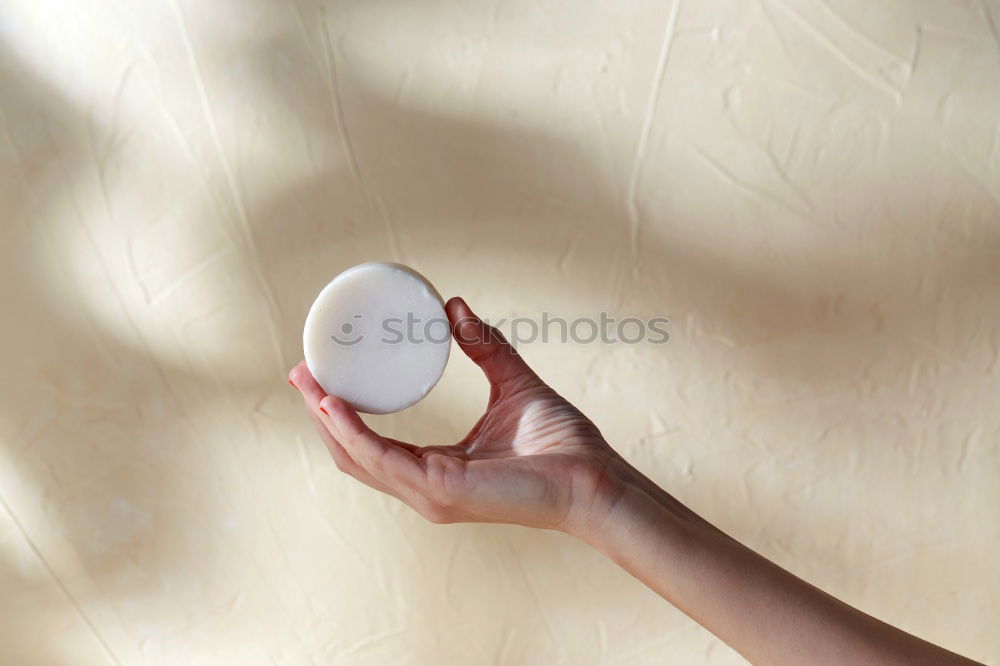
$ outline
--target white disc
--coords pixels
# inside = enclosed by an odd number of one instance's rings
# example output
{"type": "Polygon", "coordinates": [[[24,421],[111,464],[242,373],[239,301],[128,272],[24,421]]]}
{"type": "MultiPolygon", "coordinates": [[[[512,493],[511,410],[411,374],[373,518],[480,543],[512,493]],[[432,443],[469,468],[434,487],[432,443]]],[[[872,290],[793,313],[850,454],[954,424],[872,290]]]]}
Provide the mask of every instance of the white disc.
{"type": "Polygon", "coordinates": [[[352,267],[334,278],[318,295],[307,316],[303,336],[305,361],[311,373],[327,393],[344,399],[359,411],[374,414],[392,413],[413,405],[427,395],[441,377],[449,357],[451,333],[441,296],[423,276],[408,267],[393,263],[369,262],[352,267]]]}

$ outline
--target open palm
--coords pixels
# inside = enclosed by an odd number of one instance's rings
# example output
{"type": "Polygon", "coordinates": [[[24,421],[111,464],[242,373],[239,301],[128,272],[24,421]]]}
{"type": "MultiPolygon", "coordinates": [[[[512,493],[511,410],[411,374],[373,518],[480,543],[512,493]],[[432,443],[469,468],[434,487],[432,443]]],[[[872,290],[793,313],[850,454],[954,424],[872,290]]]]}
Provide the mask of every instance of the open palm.
{"type": "Polygon", "coordinates": [[[606,498],[608,486],[614,484],[611,461],[617,456],[591,421],[549,387],[532,371],[498,331],[476,317],[461,298],[453,298],[445,305],[455,339],[466,354],[482,368],[492,388],[486,412],[464,438],[454,445],[421,447],[380,436],[371,430],[345,401],[325,394],[302,362],[291,371],[290,381],[302,394],[309,413],[339,469],[374,488],[398,498],[433,522],[503,522],[565,530],[588,514],[590,506],[599,497],[606,498]]]}

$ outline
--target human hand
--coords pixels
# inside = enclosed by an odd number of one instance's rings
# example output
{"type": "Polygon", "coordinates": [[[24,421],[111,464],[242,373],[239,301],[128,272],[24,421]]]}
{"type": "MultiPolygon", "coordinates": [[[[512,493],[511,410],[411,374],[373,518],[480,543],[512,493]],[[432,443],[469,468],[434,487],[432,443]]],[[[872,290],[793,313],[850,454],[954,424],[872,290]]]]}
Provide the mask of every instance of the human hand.
{"type": "Polygon", "coordinates": [[[433,522],[502,522],[567,531],[591,544],[752,661],[761,664],[839,663],[906,664],[912,663],[971,664],[976,663],[916,638],[840,602],[750,550],[708,523],[626,462],[611,449],[592,422],[550,388],[525,363],[497,331],[478,319],[461,299],[453,298],[445,305],[455,339],[466,354],[483,369],[492,387],[486,412],[463,440],[453,445],[420,447],[380,436],[371,430],[345,401],[325,394],[302,362],[290,372],[290,380],[301,392],[309,414],[340,469],[373,488],[394,496],[433,522]]]}
{"type": "Polygon", "coordinates": [[[301,392],[308,413],[339,469],[365,484],[401,500],[433,523],[497,522],[578,532],[616,500],[622,485],[618,470],[625,467],[594,424],[538,377],[497,330],[478,319],[461,298],[451,298],[445,306],[457,344],[483,370],[492,387],[486,412],[460,442],[451,445],[421,447],[380,436],[369,428],[345,400],[325,394],[302,361],[290,371],[290,382],[301,392]]]}

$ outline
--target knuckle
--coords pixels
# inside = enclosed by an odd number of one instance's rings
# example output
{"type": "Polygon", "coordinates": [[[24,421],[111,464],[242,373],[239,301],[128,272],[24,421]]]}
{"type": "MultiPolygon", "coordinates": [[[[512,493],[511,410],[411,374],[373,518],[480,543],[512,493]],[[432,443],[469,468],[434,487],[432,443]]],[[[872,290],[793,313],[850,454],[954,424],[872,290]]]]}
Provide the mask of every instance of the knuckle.
{"type": "Polygon", "coordinates": [[[487,340],[474,356],[473,360],[480,365],[490,363],[499,357],[499,355],[508,348],[505,343],[498,342],[497,340],[487,340]]]}
{"type": "Polygon", "coordinates": [[[427,520],[434,524],[446,524],[452,522],[450,510],[438,503],[424,500],[418,510],[420,514],[427,520]]]}
{"type": "Polygon", "coordinates": [[[437,510],[440,512],[447,512],[452,510],[455,506],[454,498],[447,493],[442,491],[439,491],[434,493],[433,501],[437,510]]]}
{"type": "Polygon", "coordinates": [[[381,452],[377,454],[367,457],[367,468],[376,474],[384,474],[386,467],[386,452],[381,452]]]}
{"type": "Polygon", "coordinates": [[[460,485],[460,477],[463,473],[463,466],[460,461],[446,454],[434,454],[427,458],[426,465],[426,471],[429,491],[435,503],[440,507],[449,508],[453,507],[456,502],[455,494],[460,485]]]}

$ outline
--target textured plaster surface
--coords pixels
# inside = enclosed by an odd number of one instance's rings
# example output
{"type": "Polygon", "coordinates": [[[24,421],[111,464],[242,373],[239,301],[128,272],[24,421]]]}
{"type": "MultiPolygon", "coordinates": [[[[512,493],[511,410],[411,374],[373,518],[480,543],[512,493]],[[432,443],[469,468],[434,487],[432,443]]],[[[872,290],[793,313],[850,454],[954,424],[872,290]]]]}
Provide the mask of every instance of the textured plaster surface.
{"type": "MultiPolygon", "coordinates": [[[[407,2],[4,0],[0,2],[0,287],[4,302],[0,427],[0,663],[13,665],[740,664],[736,654],[602,558],[564,535],[502,526],[435,526],[336,472],[284,377],[301,355],[301,323],[317,290],[344,267],[372,258],[408,263],[489,317],[668,316],[672,338],[667,345],[525,344],[521,351],[546,379],[596,420],[610,441],[641,469],[732,535],[851,604],[971,657],[1000,663],[1000,44],[998,0],[803,0],[407,2]]],[[[371,420],[386,434],[428,444],[457,439],[476,420],[488,394],[479,373],[457,353],[437,389],[410,411],[371,420]]]]}

